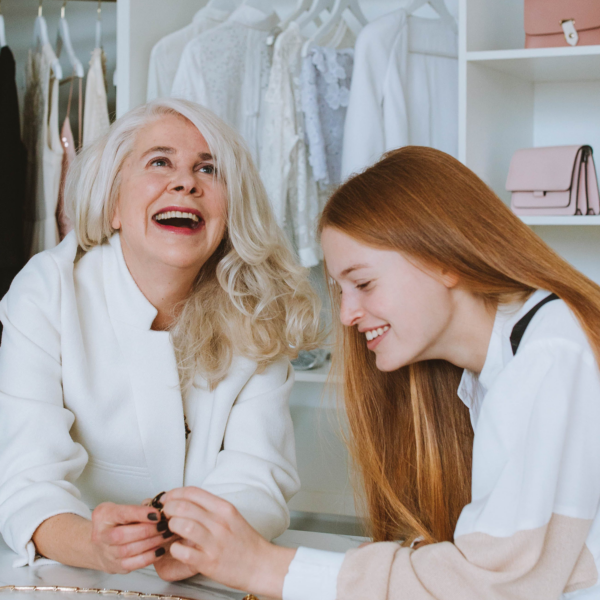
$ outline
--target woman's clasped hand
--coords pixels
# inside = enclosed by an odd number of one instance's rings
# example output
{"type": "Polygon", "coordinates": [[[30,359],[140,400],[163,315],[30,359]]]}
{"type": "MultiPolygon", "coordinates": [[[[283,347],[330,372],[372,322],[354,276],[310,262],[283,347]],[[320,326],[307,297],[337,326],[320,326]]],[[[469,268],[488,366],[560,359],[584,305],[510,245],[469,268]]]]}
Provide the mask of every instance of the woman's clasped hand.
{"type": "Polygon", "coordinates": [[[173,490],[164,495],[161,500],[164,504],[163,512],[167,517],[170,530],[180,538],[169,547],[172,558],[187,566],[191,572],[200,573],[210,578],[241,590],[251,590],[255,593],[272,597],[281,597],[283,580],[296,551],[271,544],[252,528],[231,503],[197,487],[186,487],[173,490]]]}
{"type": "Polygon", "coordinates": [[[153,564],[157,558],[167,553],[165,547],[169,542],[164,536],[164,532],[168,529],[166,521],[162,520],[158,510],[142,506],[119,505],[109,502],[97,505],[92,514],[92,529],[91,538],[94,549],[102,570],[109,573],[127,573],[153,564]]]}

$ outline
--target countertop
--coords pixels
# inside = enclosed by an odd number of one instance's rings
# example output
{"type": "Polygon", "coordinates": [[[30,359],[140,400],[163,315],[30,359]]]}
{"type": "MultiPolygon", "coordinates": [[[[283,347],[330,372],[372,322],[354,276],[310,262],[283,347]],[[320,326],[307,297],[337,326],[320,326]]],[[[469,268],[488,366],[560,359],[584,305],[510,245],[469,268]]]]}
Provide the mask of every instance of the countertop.
{"type": "MultiPolygon", "coordinates": [[[[124,575],[112,575],[97,571],[64,566],[56,564],[17,568],[11,567],[15,556],[0,537],[0,586],[10,585],[25,586],[57,586],[119,590],[140,592],[146,594],[181,596],[198,600],[241,600],[246,594],[218,584],[201,576],[197,576],[181,582],[169,583],[162,580],[158,577],[153,567],[146,568],[124,575]]],[[[359,545],[364,538],[322,533],[289,530],[274,542],[287,547],[307,546],[325,550],[344,552],[359,545]]],[[[82,600],[82,595],[74,592],[44,592],[2,591],[2,600],[11,596],[13,600],[57,600],[82,600]]],[[[119,598],[114,595],[106,596],[107,600],[119,598]]]]}

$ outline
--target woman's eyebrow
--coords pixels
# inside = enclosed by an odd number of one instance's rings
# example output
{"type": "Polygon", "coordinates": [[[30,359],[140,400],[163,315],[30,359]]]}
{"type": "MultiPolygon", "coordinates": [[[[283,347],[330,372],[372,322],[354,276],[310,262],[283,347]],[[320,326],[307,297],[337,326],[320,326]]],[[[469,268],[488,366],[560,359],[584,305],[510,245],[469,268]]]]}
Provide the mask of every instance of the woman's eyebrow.
{"type": "Polygon", "coordinates": [[[142,154],[142,158],[150,154],[155,153],[173,154],[177,152],[174,148],[170,147],[158,146],[156,146],[151,148],[142,154]]]}
{"type": "Polygon", "coordinates": [[[366,264],[356,264],[349,267],[340,273],[340,276],[343,277],[347,276],[347,275],[356,270],[363,268],[367,268],[370,266],[366,264]]]}
{"type": "MultiPolygon", "coordinates": [[[[142,158],[146,157],[147,155],[155,153],[171,154],[175,154],[178,152],[175,148],[163,146],[156,146],[149,149],[142,154],[142,158]]],[[[202,160],[214,160],[212,154],[204,152],[199,152],[198,157],[202,160]]]]}

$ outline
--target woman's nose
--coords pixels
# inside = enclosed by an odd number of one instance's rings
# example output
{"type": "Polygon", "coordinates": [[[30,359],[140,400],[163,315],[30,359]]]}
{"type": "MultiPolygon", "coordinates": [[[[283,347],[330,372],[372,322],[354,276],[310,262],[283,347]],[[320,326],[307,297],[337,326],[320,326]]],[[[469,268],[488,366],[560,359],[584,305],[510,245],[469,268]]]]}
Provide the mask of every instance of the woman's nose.
{"type": "Polygon", "coordinates": [[[197,180],[192,173],[182,172],[177,172],[174,177],[169,187],[169,191],[186,194],[197,195],[201,193],[202,189],[197,180]]]}
{"type": "Polygon", "coordinates": [[[340,311],[340,319],[343,325],[348,326],[355,326],[364,315],[364,312],[358,303],[342,295],[340,311]]]}

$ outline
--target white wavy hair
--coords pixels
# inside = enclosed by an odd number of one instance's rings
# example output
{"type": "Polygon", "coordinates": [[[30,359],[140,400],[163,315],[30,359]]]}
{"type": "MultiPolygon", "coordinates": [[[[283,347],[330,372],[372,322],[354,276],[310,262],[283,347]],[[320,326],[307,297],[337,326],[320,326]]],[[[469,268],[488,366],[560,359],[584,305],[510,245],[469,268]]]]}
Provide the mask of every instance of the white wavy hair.
{"type": "Polygon", "coordinates": [[[180,116],[192,123],[204,137],[215,160],[217,176],[223,181],[227,194],[227,229],[222,243],[200,271],[191,294],[178,308],[171,331],[183,389],[187,389],[198,373],[213,387],[227,375],[234,355],[244,356],[257,362],[260,370],[280,356],[294,357],[300,349],[315,348],[321,340],[319,321],[320,300],[308,282],[307,271],[298,264],[282,231],[276,223],[263,185],[246,145],[238,134],[208,109],[194,103],[177,99],[160,99],[134,109],[117,120],[103,137],[88,146],[78,155],[70,168],[65,187],[65,209],[74,226],[79,246],[85,251],[105,242],[114,232],[111,222],[119,195],[121,167],[133,148],[137,133],[149,123],[166,115],[180,116]]]}

